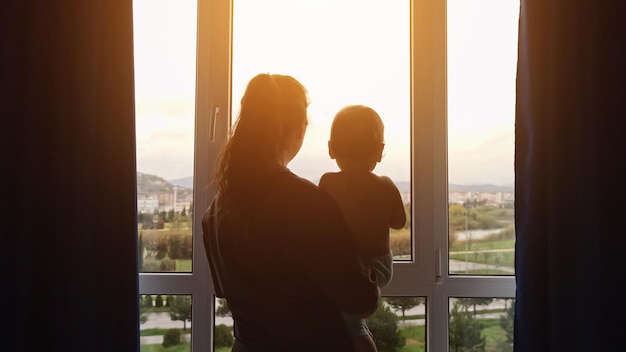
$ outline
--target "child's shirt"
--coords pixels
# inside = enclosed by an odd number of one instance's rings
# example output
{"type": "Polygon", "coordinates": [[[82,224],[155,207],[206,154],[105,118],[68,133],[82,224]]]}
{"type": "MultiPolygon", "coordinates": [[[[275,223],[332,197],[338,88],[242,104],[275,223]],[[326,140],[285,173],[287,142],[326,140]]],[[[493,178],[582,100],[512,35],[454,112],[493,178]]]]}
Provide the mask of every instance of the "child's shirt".
{"type": "Polygon", "coordinates": [[[397,188],[391,179],[385,176],[379,176],[369,172],[337,172],[324,174],[320,180],[319,187],[326,192],[334,199],[341,209],[345,219],[357,241],[361,254],[364,258],[384,256],[390,252],[389,243],[389,228],[403,228],[406,222],[406,218],[403,201],[397,188]]]}

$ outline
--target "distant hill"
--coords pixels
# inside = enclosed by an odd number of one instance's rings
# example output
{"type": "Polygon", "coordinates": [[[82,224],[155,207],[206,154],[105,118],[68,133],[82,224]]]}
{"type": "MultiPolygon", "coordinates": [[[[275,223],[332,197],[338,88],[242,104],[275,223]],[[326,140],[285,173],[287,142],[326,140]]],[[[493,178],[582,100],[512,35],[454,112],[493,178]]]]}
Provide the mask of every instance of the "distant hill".
{"type": "MultiPolygon", "coordinates": [[[[167,180],[155,175],[146,174],[139,172],[137,173],[138,187],[138,193],[142,194],[151,193],[157,193],[172,192],[174,186],[182,187],[186,190],[192,191],[193,185],[193,176],[189,176],[175,179],[167,180]]],[[[473,184],[449,184],[449,191],[456,192],[510,192],[514,190],[514,185],[473,184]]],[[[411,183],[408,181],[400,181],[395,183],[402,194],[411,191],[411,183]]],[[[319,180],[315,180],[316,184],[319,180]]]]}
{"type": "MultiPolygon", "coordinates": [[[[449,191],[454,192],[473,192],[471,193],[480,192],[508,192],[514,190],[514,186],[506,186],[487,184],[449,184],[449,191]]],[[[408,181],[400,181],[395,183],[401,193],[405,193],[410,192],[411,188],[411,183],[408,181]]]]}
{"type": "Polygon", "coordinates": [[[191,187],[187,187],[183,185],[174,184],[156,175],[153,175],[140,172],[137,172],[137,193],[140,194],[168,193],[173,193],[174,187],[178,186],[181,194],[187,193],[191,193],[191,187]]]}
{"type": "Polygon", "coordinates": [[[176,179],[168,180],[169,183],[179,186],[192,189],[193,187],[193,176],[189,176],[185,177],[176,179]]]}

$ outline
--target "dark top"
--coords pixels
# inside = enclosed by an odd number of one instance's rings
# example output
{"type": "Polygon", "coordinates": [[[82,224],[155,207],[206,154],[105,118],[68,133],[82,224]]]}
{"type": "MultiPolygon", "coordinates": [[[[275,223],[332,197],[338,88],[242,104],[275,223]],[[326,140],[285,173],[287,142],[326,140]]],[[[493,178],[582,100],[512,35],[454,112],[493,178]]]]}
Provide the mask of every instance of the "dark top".
{"type": "Polygon", "coordinates": [[[362,263],[337,205],[315,185],[295,175],[283,167],[275,171],[263,193],[253,200],[253,214],[248,221],[236,218],[219,209],[219,197],[213,200],[202,221],[205,250],[210,263],[217,296],[226,298],[233,317],[235,326],[236,351],[353,351],[352,344],[339,313],[363,314],[375,310],[379,296],[378,289],[368,270],[362,263]]]}

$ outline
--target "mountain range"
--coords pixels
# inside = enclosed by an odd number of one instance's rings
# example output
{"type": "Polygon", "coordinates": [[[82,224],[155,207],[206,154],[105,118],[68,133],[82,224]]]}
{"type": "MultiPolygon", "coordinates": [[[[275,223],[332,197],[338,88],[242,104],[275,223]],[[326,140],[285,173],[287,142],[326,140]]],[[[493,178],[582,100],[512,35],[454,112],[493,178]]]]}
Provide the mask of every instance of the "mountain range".
{"type": "MultiPolygon", "coordinates": [[[[148,193],[169,192],[173,191],[173,186],[178,186],[190,191],[193,189],[193,176],[189,176],[175,179],[166,180],[158,176],[137,172],[138,193],[148,193]]],[[[473,184],[449,184],[449,191],[454,192],[511,192],[515,189],[513,185],[474,184],[473,184]]],[[[402,194],[410,192],[411,186],[410,181],[400,181],[395,183],[402,194]]],[[[316,180],[312,182],[318,182],[316,180]]]]}

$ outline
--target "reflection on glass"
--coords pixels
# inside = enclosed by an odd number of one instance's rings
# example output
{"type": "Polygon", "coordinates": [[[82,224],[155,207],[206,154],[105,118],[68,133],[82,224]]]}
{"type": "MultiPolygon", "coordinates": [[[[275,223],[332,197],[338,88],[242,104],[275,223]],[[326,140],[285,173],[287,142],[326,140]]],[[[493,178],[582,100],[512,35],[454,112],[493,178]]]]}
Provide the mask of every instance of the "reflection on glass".
{"type": "Polygon", "coordinates": [[[448,140],[449,194],[449,270],[451,274],[488,275],[513,275],[515,234],[514,221],[514,129],[515,85],[517,57],[517,31],[519,12],[519,0],[448,0],[447,10],[448,60],[448,140]]]}
{"type": "Polygon", "coordinates": [[[449,351],[476,351],[499,352],[513,352],[513,327],[515,298],[490,298],[474,297],[472,298],[449,298],[449,351]]]}
{"type": "MultiPolygon", "coordinates": [[[[366,323],[372,334],[379,351],[389,350],[419,352],[426,351],[426,297],[419,297],[388,296],[381,299],[379,307],[376,312],[366,319],[366,323]]],[[[232,333],[233,321],[225,299],[215,298],[214,348],[216,352],[226,352],[231,350],[234,340],[232,333]]]]}
{"type": "Polygon", "coordinates": [[[140,351],[149,351],[162,350],[161,347],[166,348],[175,349],[175,351],[190,351],[191,331],[191,295],[139,295],[140,317],[140,351]]]}
{"type": "Polygon", "coordinates": [[[193,205],[192,185],[194,144],[195,74],[196,23],[188,19],[196,19],[196,1],[186,0],[133,0],[133,11],[135,74],[137,177],[137,200],[140,272],[191,272],[192,235],[191,220],[193,205]]]}
{"type": "MultiPolygon", "coordinates": [[[[385,125],[385,151],[382,161],[376,166],[375,173],[390,176],[397,184],[409,209],[410,198],[410,1],[344,0],[293,1],[289,0],[242,0],[233,2],[233,64],[232,85],[233,123],[239,110],[239,103],[247,82],[258,73],[289,74],[303,83],[309,92],[309,124],[302,149],[289,166],[293,172],[316,183],[325,171],[339,171],[335,163],[328,155],[327,144],[332,119],[337,111],[345,105],[362,104],[370,106],[379,113],[385,125]]],[[[391,231],[392,251],[397,259],[410,259],[410,222],[405,229],[391,231]]]]}

